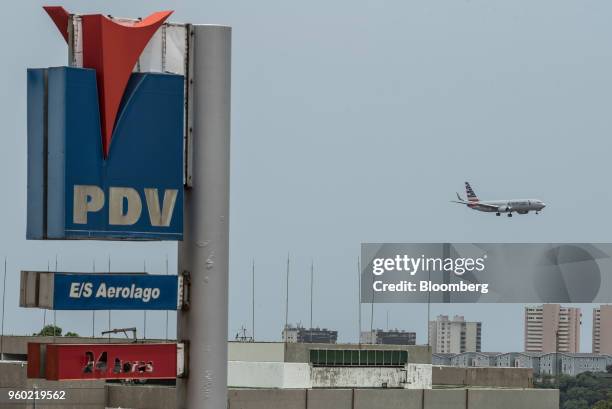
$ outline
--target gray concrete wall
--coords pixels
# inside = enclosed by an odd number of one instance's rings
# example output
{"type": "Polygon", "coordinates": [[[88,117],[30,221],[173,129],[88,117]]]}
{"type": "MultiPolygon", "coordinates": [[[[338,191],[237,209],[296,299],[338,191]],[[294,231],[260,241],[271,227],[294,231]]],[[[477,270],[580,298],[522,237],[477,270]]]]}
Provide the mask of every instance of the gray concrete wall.
{"type": "Polygon", "coordinates": [[[432,366],[432,384],[442,386],[446,385],[455,386],[479,386],[521,388],[529,388],[533,387],[533,372],[531,368],[504,368],[488,367],[488,368],[437,366],[432,366]]]}
{"type": "Polygon", "coordinates": [[[408,351],[408,363],[414,363],[431,364],[431,348],[425,345],[383,345],[361,344],[333,344],[301,343],[285,343],[285,362],[309,362],[310,358],[309,353],[310,349],[349,349],[372,350],[382,349],[389,350],[403,350],[408,351]]]}
{"type": "Polygon", "coordinates": [[[467,389],[440,389],[436,390],[424,390],[424,409],[468,409],[466,403],[467,393],[467,389]]]}
{"type": "Polygon", "coordinates": [[[8,390],[17,391],[31,390],[48,391],[65,391],[65,399],[52,401],[36,401],[36,409],[57,409],[60,407],[63,409],[104,409],[105,398],[104,385],[104,381],[49,381],[41,379],[27,379],[27,365],[23,362],[0,361],[0,408],[5,409],[28,409],[34,407],[34,402],[30,401],[26,404],[8,400],[8,390]]]}
{"type": "Polygon", "coordinates": [[[306,390],[276,390],[264,389],[260,390],[246,389],[235,389],[228,392],[228,409],[271,409],[275,408],[284,409],[306,409],[306,390]]]}
{"type": "Polygon", "coordinates": [[[353,400],[354,398],[352,389],[312,389],[307,391],[307,405],[306,409],[353,409],[353,400]]]}
{"type": "Polygon", "coordinates": [[[371,389],[357,389],[355,393],[354,409],[422,409],[423,390],[405,390],[397,389],[393,390],[371,389]]]}
{"type": "MultiPolygon", "coordinates": [[[[439,390],[363,389],[328,389],[300,390],[246,389],[229,389],[228,409],[514,409],[518,408],[533,409],[559,409],[559,394],[557,390],[515,389],[445,389],[439,390]]],[[[175,395],[173,387],[155,387],[114,385],[109,387],[107,407],[137,409],[175,409],[175,395]],[[142,394],[136,390],[143,389],[142,394]]]]}
{"type": "Polygon", "coordinates": [[[176,408],[176,388],[172,386],[127,385],[113,384],[107,384],[105,388],[106,390],[106,407],[119,408],[127,408],[168,409],[176,408]]]}
{"type": "Polygon", "coordinates": [[[284,344],[277,342],[228,342],[228,360],[233,361],[267,362],[284,362],[284,344]]]}
{"type": "Polygon", "coordinates": [[[468,391],[468,409],[489,409],[493,408],[498,409],[534,408],[535,409],[559,409],[559,395],[558,390],[536,389],[532,389],[520,391],[512,390],[488,389],[473,389],[468,391]]]}

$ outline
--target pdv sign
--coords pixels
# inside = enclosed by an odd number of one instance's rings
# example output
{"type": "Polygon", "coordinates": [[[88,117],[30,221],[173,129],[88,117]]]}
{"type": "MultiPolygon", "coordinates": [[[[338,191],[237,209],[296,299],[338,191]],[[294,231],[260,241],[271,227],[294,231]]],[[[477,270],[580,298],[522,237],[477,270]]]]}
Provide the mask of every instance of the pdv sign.
{"type": "MultiPolygon", "coordinates": [[[[181,240],[183,228],[183,124],[184,82],[181,75],[157,73],[132,73],[133,68],[148,41],[171,12],[155,14],[133,25],[121,25],[102,15],[83,16],[83,68],[61,67],[28,70],[28,219],[27,238],[32,239],[103,239],[108,238],[181,240]]],[[[66,39],[69,15],[61,7],[45,8],[66,39]]]]}

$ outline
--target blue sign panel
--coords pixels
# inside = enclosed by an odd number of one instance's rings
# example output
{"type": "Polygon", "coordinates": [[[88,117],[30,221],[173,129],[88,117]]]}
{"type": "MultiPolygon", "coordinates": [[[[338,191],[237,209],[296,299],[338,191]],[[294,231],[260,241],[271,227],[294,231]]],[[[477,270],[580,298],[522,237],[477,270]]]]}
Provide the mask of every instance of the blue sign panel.
{"type": "Polygon", "coordinates": [[[53,310],[176,310],[178,303],[178,275],[118,274],[86,274],[54,273],[53,310]]]}
{"type": "Polygon", "coordinates": [[[119,109],[108,154],[104,155],[100,127],[100,115],[95,70],[89,69],[58,67],[54,68],[28,70],[28,217],[27,238],[32,239],[110,239],[181,240],[183,232],[183,106],[184,83],[183,76],[157,73],[132,73],[119,109]]]}

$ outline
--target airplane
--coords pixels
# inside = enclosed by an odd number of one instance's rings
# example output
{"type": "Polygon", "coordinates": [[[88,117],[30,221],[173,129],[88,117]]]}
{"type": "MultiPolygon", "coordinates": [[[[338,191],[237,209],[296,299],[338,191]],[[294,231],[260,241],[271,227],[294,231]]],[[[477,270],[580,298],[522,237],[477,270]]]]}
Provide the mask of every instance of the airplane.
{"type": "Polygon", "coordinates": [[[482,201],[477,197],[469,183],[465,181],[465,185],[467,200],[465,200],[457,193],[458,201],[450,201],[454,203],[464,204],[468,207],[472,209],[484,212],[495,212],[497,217],[506,212],[508,217],[512,217],[512,213],[515,212],[519,214],[526,214],[533,210],[537,215],[547,205],[539,199],[495,200],[497,201],[482,201]]]}

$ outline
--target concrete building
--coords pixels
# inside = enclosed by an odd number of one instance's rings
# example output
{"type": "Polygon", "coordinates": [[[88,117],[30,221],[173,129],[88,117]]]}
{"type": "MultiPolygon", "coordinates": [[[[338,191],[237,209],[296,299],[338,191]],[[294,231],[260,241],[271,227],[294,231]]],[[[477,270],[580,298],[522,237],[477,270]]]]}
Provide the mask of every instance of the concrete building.
{"type": "Polygon", "coordinates": [[[606,367],[609,361],[610,357],[605,355],[592,354],[586,353],[549,353],[540,356],[540,375],[556,375],[559,373],[566,375],[575,376],[581,373],[588,372],[606,372],[606,367]]]}
{"type": "Polygon", "coordinates": [[[557,304],[546,304],[538,306],[526,306],[524,318],[524,352],[541,352],[545,353],[556,352],[577,353],[580,349],[580,338],[581,312],[580,308],[564,307],[557,304]]]}
{"type": "Polygon", "coordinates": [[[480,352],[467,352],[460,354],[432,354],[432,365],[437,366],[448,366],[460,368],[485,368],[489,367],[506,368],[516,368],[531,369],[534,375],[555,375],[559,372],[566,375],[575,376],[584,372],[607,372],[607,365],[612,365],[612,356],[604,354],[578,353],[545,353],[523,352],[494,353],[480,352]]]}
{"type": "Polygon", "coordinates": [[[432,365],[447,366],[451,366],[452,364],[451,362],[452,358],[457,354],[443,353],[433,353],[432,356],[432,365]]]}
{"type": "Polygon", "coordinates": [[[335,344],[337,341],[338,332],[324,328],[323,329],[317,328],[304,328],[300,326],[294,327],[287,327],[283,329],[282,336],[283,342],[294,343],[320,343],[335,344]]]}
{"type": "Polygon", "coordinates": [[[360,343],[365,344],[378,344],[401,345],[416,345],[416,333],[397,329],[385,331],[380,329],[376,329],[371,331],[362,331],[360,335],[360,343]]]}
{"type": "Polygon", "coordinates": [[[501,353],[491,352],[466,352],[459,354],[455,355],[450,359],[451,363],[451,366],[464,367],[496,367],[496,357],[501,353]]]}
{"type": "Polygon", "coordinates": [[[612,305],[602,305],[599,307],[593,309],[592,352],[598,354],[607,354],[612,355],[612,305]]]}
{"type": "Polygon", "coordinates": [[[509,353],[504,353],[497,356],[496,361],[496,366],[501,367],[526,368],[532,368],[534,374],[539,374],[540,370],[539,368],[540,358],[544,353],[520,352],[511,352],[509,353]]]}
{"type": "Polygon", "coordinates": [[[498,352],[478,352],[474,355],[471,366],[476,367],[497,367],[497,357],[501,354],[498,352]]]}
{"type": "Polygon", "coordinates": [[[457,354],[465,352],[481,352],[481,330],[482,326],[481,322],[466,322],[463,316],[455,315],[451,321],[447,315],[439,315],[436,320],[429,322],[429,339],[432,346],[433,353],[453,353],[457,354]]]}
{"type": "Polygon", "coordinates": [[[489,367],[508,368],[518,368],[531,369],[534,375],[555,375],[559,372],[566,375],[575,376],[584,372],[606,372],[606,366],[612,364],[612,356],[608,355],[584,353],[542,353],[520,352],[497,353],[493,352],[468,352],[460,354],[432,354],[432,364],[463,368],[485,368],[489,367]]]}

